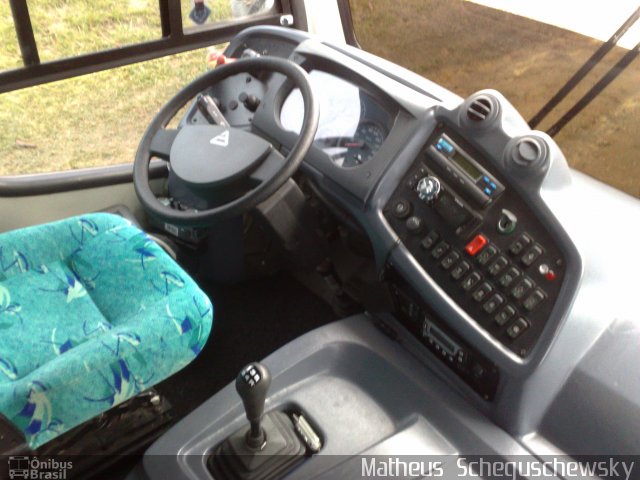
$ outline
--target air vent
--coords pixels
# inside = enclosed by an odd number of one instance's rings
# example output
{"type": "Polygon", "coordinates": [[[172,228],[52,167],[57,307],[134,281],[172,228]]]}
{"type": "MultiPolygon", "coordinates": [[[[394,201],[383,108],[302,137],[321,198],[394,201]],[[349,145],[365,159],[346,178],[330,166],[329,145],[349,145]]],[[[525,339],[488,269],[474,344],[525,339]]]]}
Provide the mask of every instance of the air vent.
{"type": "Polygon", "coordinates": [[[481,96],[472,101],[467,111],[467,115],[469,119],[475,122],[480,122],[484,121],[491,116],[494,106],[490,99],[484,96],[481,96]]]}

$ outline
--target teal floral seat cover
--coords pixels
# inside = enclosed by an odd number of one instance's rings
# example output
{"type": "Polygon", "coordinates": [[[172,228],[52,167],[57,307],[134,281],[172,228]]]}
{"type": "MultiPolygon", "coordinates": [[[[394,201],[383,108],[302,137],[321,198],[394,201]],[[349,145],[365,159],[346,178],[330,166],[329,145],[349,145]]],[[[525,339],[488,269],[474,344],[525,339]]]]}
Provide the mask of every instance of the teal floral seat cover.
{"type": "Polygon", "coordinates": [[[0,412],[23,431],[30,447],[35,448],[163,380],[190,363],[200,352],[209,336],[213,317],[213,308],[209,300],[192,279],[146,234],[121,217],[97,212],[52,223],[0,234],[0,412]]]}

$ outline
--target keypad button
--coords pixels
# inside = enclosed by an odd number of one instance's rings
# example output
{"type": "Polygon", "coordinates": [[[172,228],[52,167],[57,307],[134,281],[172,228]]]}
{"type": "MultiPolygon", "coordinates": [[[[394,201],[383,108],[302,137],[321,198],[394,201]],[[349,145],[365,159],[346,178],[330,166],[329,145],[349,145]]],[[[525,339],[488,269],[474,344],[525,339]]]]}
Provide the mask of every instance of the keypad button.
{"type": "Polygon", "coordinates": [[[442,241],[436,245],[432,251],[431,254],[434,259],[439,259],[444,255],[446,254],[450,247],[448,243],[442,241]]]}
{"type": "Polygon", "coordinates": [[[495,256],[498,250],[494,245],[489,245],[483,249],[476,257],[479,264],[484,266],[495,256]]]}
{"type": "Polygon", "coordinates": [[[448,270],[460,259],[460,255],[459,253],[455,251],[451,251],[441,262],[441,266],[446,270],[448,270]]]}
{"type": "Polygon", "coordinates": [[[476,272],[472,272],[462,281],[461,285],[464,290],[468,291],[472,289],[481,279],[480,273],[476,272]]]}
{"type": "Polygon", "coordinates": [[[473,299],[477,302],[481,302],[493,291],[493,287],[487,282],[483,282],[472,294],[473,299]]]}
{"type": "Polygon", "coordinates": [[[495,276],[499,275],[508,265],[509,263],[508,259],[504,255],[500,255],[488,268],[490,275],[495,276]]]}
{"type": "Polygon", "coordinates": [[[528,250],[521,258],[522,264],[526,266],[530,266],[542,255],[543,251],[541,245],[536,244],[528,250]]]}
{"type": "Polygon", "coordinates": [[[488,241],[486,237],[482,234],[478,234],[466,245],[465,250],[470,256],[475,256],[479,252],[487,245],[488,241]]]}
{"type": "Polygon", "coordinates": [[[524,317],[520,317],[511,324],[507,330],[507,335],[512,339],[516,339],[525,331],[529,328],[529,323],[524,317]]]}
{"type": "Polygon", "coordinates": [[[500,326],[504,325],[514,316],[516,312],[515,308],[511,305],[506,305],[494,318],[496,323],[500,326]]]}
{"type": "Polygon", "coordinates": [[[528,278],[524,278],[515,286],[511,292],[512,297],[518,300],[520,300],[524,298],[534,286],[533,282],[528,278]]]}
{"type": "Polygon", "coordinates": [[[528,234],[524,233],[509,247],[510,252],[514,255],[518,255],[522,253],[532,242],[531,238],[528,234]]]}
{"type": "Polygon", "coordinates": [[[421,242],[421,246],[423,249],[428,250],[432,248],[436,243],[439,239],[439,234],[434,230],[432,230],[421,242]]]}
{"type": "Polygon", "coordinates": [[[483,305],[483,309],[486,313],[491,314],[495,312],[504,302],[504,297],[499,294],[495,294],[483,305]]]}
{"type": "Polygon", "coordinates": [[[510,267],[508,271],[503,274],[498,281],[498,282],[502,287],[506,288],[512,285],[513,283],[521,274],[520,270],[514,267],[510,267]]]}
{"type": "Polygon", "coordinates": [[[537,289],[528,297],[524,300],[523,305],[526,310],[531,311],[535,310],[546,297],[545,293],[539,288],[535,288],[537,289]]]}
{"type": "Polygon", "coordinates": [[[455,280],[459,280],[469,271],[471,267],[469,263],[468,262],[463,260],[454,267],[451,271],[451,277],[455,280]]]}

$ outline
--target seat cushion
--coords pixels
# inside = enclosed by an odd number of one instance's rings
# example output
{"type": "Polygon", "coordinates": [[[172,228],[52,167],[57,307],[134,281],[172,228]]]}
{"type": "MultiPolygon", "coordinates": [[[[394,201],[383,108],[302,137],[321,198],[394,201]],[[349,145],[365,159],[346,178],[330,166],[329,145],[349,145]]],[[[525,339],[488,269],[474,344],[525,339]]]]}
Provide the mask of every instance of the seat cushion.
{"type": "Polygon", "coordinates": [[[35,448],[79,424],[122,402],[173,374],[188,364],[202,349],[210,332],[213,316],[213,308],[208,298],[188,275],[154,242],[143,232],[122,218],[111,214],[97,213],[7,233],[0,235],[0,411],[24,432],[30,447],[35,448]]]}

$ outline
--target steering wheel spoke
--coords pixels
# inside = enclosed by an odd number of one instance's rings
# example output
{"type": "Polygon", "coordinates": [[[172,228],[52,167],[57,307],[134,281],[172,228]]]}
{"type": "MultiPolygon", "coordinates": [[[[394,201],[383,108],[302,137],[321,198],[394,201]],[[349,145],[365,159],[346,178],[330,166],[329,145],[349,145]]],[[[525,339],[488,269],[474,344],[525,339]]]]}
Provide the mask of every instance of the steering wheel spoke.
{"type": "Polygon", "coordinates": [[[161,128],[156,132],[151,141],[149,148],[149,152],[152,157],[156,157],[166,161],[170,161],[170,155],[171,149],[179,130],[175,129],[167,129],[161,128]]]}
{"type": "Polygon", "coordinates": [[[255,186],[257,186],[272,179],[283,167],[286,162],[285,158],[278,150],[273,149],[256,170],[251,173],[249,177],[250,182],[255,186]]]}

